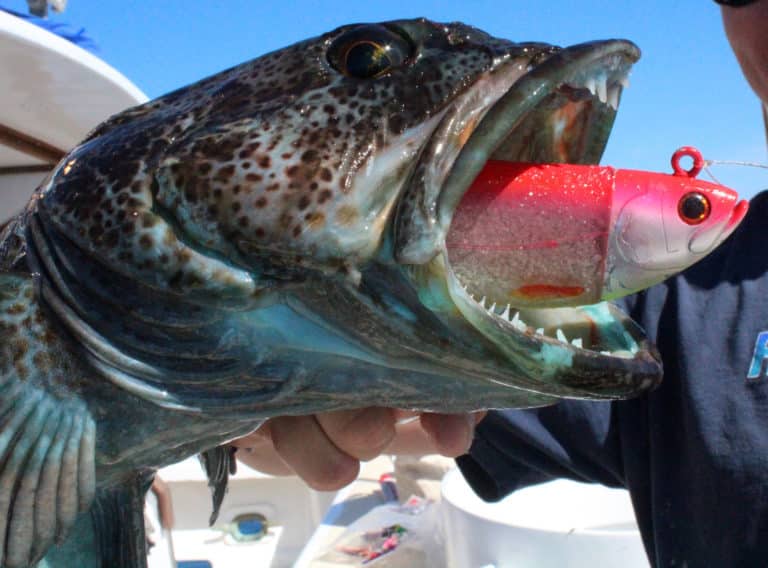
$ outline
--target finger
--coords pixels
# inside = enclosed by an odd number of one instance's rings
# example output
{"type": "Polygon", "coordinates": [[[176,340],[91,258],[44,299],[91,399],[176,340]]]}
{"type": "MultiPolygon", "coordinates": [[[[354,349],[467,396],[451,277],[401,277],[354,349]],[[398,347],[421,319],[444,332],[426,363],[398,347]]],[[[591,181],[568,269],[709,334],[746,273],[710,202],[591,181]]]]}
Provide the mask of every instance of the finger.
{"type": "Polygon", "coordinates": [[[316,415],[316,419],[330,440],[342,451],[358,460],[367,461],[379,455],[389,444],[395,436],[395,413],[389,408],[370,407],[363,409],[331,412],[316,415]]]}
{"type": "Polygon", "coordinates": [[[300,416],[298,417],[282,417],[271,420],[271,437],[276,451],[287,464],[312,488],[323,491],[337,490],[353,481],[357,476],[359,469],[359,462],[339,449],[328,437],[314,416],[300,416]]]}
{"type": "Polygon", "coordinates": [[[230,442],[231,445],[240,448],[255,447],[259,447],[265,444],[272,445],[271,436],[271,425],[274,420],[266,420],[260,427],[249,434],[241,437],[230,442]]]}
{"type": "Polygon", "coordinates": [[[421,417],[421,426],[431,439],[439,453],[447,457],[456,457],[468,452],[473,438],[475,425],[478,418],[475,414],[448,414],[424,413],[421,417]]]}
{"type": "Polygon", "coordinates": [[[294,471],[282,458],[274,447],[271,435],[271,422],[267,422],[257,431],[231,442],[231,446],[237,447],[236,458],[245,465],[263,473],[280,476],[289,475],[295,475],[294,471]]]}

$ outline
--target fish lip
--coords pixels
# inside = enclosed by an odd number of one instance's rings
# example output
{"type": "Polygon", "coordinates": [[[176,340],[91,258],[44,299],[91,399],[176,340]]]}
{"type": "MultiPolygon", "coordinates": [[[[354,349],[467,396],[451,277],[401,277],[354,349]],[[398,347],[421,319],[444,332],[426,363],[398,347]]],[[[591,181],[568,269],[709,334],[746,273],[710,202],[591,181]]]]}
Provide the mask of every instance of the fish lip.
{"type": "Polygon", "coordinates": [[[740,200],[733,209],[729,218],[726,224],[725,234],[728,236],[735,230],[747,214],[749,207],[749,202],[746,200],[740,200]]]}
{"type": "MultiPolygon", "coordinates": [[[[605,147],[629,68],[640,57],[639,49],[629,41],[609,40],[574,46],[557,51],[522,75],[482,110],[482,116],[450,164],[434,199],[421,202],[421,212],[429,216],[422,224],[423,231],[404,239],[395,231],[395,257],[399,263],[417,265],[442,264],[450,299],[466,321],[502,351],[516,351],[516,357],[526,357],[528,353],[554,348],[580,369],[576,374],[561,367],[554,370],[558,377],[542,377],[539,393],[553,394],[552,378],[559,383],[559,394],[597,398],[616,398],[634,395],[657,385],[661,377],[660,356],[637,325],[614,306],[561,308],[581,318],[585,310],[604,309],[612,321],[609,326],[619,326],[624,333],[623,339],[608,352],[570,344],[537,332],[530,326],[520,328],[471,297],[451,270],[445,245],[445,238],[456,207],[487,160],[492,158],[510,161],[597,163],[605,147]],[[557,101],[558,97],[567,104],[582,105],[587,115],[597,115],[597,119],[575,133],[580,137],[575,145],[559,144],[563,137],[553,136],[549,147],[531,150],[515,143],[515,135],[531,126],[526,120],[538,122],[552,118],[560,107],[547,105],[557,101]],[[610,386],[601,378],[612,376],[610,386]],[[492,328],[502,332],[494,339],[492,328]],[[605,80],[602,87],[596,86],[599,80],[605,80]]],[[[493,72],[498,82],[507,73],[515,73],[515,60],[501,63],[493,72]]],[[[442,122],[461,119],[449,112],[442,122]]],[[[396,223],[406,222],[399,209],[396,223]]],[[[534,391],[539,390],[535,381],[526,387],[534,391]]],[[[432,159],[433,155],[425,154],[420,161],[432,159]]],[[[541,365],[538,370],[546,373],[547,365],[541,365]]],[[[531,313],[546,310],[527,310],[531,313]]]]}

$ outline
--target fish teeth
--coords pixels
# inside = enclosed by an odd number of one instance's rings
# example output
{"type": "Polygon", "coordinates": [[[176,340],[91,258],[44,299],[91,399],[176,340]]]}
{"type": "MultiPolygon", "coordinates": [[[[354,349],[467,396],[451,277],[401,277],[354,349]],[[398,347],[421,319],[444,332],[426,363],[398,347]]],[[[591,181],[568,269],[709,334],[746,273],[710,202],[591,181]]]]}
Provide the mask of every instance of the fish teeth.
{"type": "Polygon", "coordinates": [[[557,328],[556,332],[556,336],[557,340],[564,343],[568,343],[568,341],[566,336],[562,330],[563,329],[557,328]]]}
{"type": "Polygon", "coordinates": [[[620,78],[619,79],[619,84],[625,89],[629,87],[630,85],[629,78],[626,74],[620,78]]]}
{"type": "Polygon", "coordinates": [[[487,310],[488,312],[494,314],[492,315],[496,315],[495,308],[496,308],[496,304],[494,301],[489,308],[487,310]]]}
{"type": "Polygon", "coordinates": [[[520,319],[519,312],[515,312],[515,316],[514,314],[512,321],[511,319],[511,324],[520,331],[526,331],[527,327],[527,325],[520,319]]]}
{"type": "Polygon", "coordinates": [[[479,302],[479,303],[483,308],[487,307],[485,306],[486,300],[486,296],[483,296],[479,302]]]}
{"type": "Polygon", "coordinates": [[[571,342],[571,344],[575,347],[579,349],[583,349],[583,342],[582,338],[574,338],[571,342]]]}
{"type": "Polygon", "coordinates": [[[544,328],[540,327],[535,330],[535,333],[538,335],[544,335],[544,328]]]}
{"type": "MultiPolygon", "coordinates": [[[[508,321],[510,321],[509,317],[510,315],[510,305],[508,304],[504,310],[501,315],[501,317],[508,321]]],[[[519,319],[519,315],[516,311],[515,315],[516,316],[514,317],[519,319]]]]}
{"type": "Polygon", "coordinates": [[[607,86],[605,78],[601,78],[597,80],[596,88],[597,86],[597,93],[598,99],[602,102],[607,104],[608,99],[607,90],[607,86]]]}
{"type": "Polygon", "coordinates": [[[615,110],[617,110],[619,105],[619,99],[621,91],[620,87],[616,85],[612,85],[608,90],[607,103],[610,106],[615,110]]]}
{"type": "Polygon", "coordinates": [[[587,79],[584,86],[594,95],[596,95],[597,91],[596,83],[597,83],[596,79],[592,78],[588,78],[590,79],[587,79]]]}

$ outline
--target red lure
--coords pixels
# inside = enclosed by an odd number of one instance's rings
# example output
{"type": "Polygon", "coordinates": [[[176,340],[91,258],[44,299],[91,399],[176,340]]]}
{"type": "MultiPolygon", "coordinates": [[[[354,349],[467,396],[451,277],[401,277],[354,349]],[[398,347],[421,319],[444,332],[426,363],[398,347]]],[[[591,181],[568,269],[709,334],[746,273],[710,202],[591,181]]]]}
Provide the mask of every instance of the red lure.
{"type": "Polygon", "coordinates": [[[747,211],[747,201],[739,201],[735,190],[696,178],[705,163],[699,151],[687,146],[676,151],[672,158],[673,174],[668,174],[591,165],[513,163],[490,160],[465,194],[455,212],[446,240],[449,262],[456,276],[472,293],[500,306],[546,306],[587,304],[632,293],[656,283],[689,266],[711,251],[733,231],[747,211]],[[681,158],[692,157],[693,165],[688,171],[680,165],[681,158]]]}

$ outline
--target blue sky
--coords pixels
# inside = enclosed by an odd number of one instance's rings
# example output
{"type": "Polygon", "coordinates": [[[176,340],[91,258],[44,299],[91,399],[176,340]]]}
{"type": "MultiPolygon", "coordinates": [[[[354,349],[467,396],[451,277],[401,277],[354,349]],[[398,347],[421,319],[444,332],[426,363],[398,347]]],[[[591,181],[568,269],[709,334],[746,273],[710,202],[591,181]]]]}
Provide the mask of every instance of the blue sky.
{"type": "MultiPolygon", "coordinates": [[[[766,163],[766,143],[759,105],[740,72],[722,30],[719,7],[709,0],[657,0],[601,2],[556,0],[538,1],[497,0],[453,1],[400,0],[340,2],[225,0],[173,0],[130,2],[111,0],[70,0],[66,11],[50,19],[84,27],[100,46],[98,54],[153,97],[259,55],[350,22],[425,16],[438,21],[463,21],[502,37],[523,41],[545,41],[561,45],[619,36],[635,41],[644,53],[633,71],[603,163],[617,167],[669,171],[669,157],[681,144],[698,146],[706,158],[766,163]]],[[[718,179],[747,196],[768,186],[768,169],[720,166],[712,169],[718,179]]],[[[25,10],[24,0],[4,0],[8,7],[25,10]]]]}

